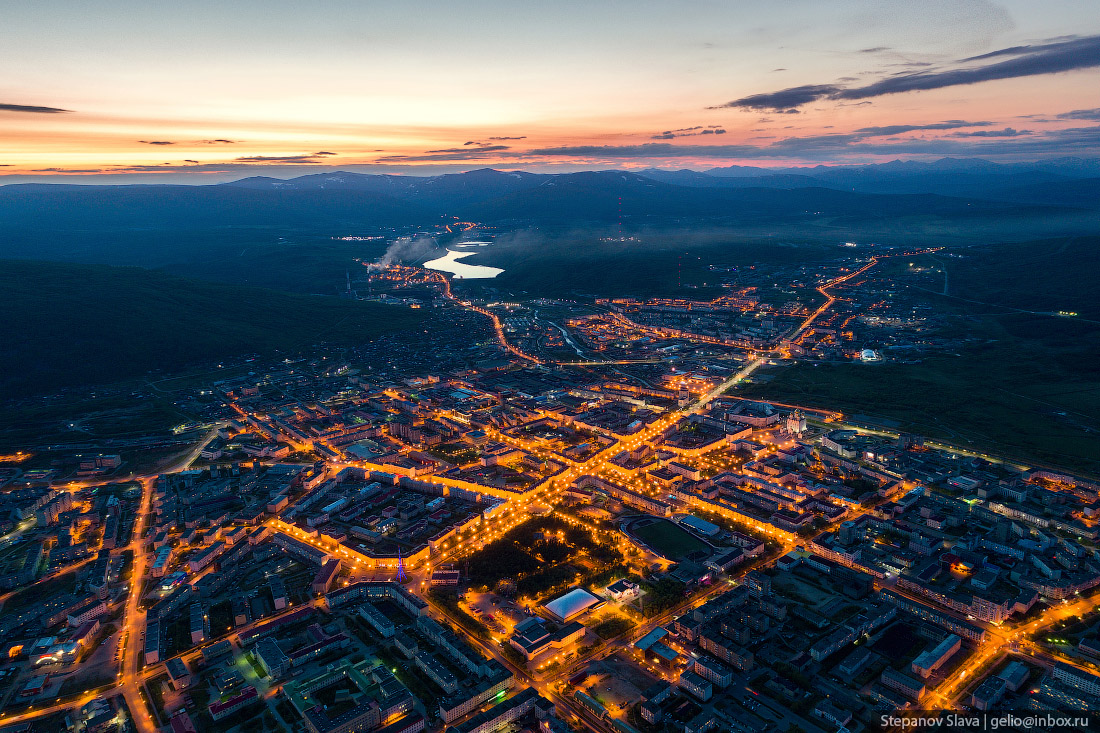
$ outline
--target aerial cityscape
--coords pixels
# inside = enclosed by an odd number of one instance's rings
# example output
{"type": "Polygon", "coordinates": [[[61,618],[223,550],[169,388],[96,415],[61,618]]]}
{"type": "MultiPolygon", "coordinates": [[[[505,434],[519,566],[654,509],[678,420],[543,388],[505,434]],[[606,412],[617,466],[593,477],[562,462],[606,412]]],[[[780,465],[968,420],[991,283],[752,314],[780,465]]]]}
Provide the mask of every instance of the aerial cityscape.
{"type": "Polygon", "coordinates": [[[0,619],[0,733],[705,733],[901,733],[914,730],[1069,731],[1100,729],[1100,15],[1091,3],[972,0],[583,4],[186,3],[161,7],[123,1],[6,5],[0,58],[19,73],[0,83],[0,619]]]}

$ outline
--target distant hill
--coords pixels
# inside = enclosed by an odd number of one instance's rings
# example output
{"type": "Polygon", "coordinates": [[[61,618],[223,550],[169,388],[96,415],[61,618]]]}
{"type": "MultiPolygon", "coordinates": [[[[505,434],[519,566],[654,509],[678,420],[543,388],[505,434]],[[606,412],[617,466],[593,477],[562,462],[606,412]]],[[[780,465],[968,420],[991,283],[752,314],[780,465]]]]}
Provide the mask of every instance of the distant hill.
{"type": "Polygon", "coordinates": [[[691,187],[661,182],[642,175],[617,171],[601,171],[558,175],[544,180],[536,186],[468,207],[466,211],[474,220],[488,221],[514,219],[567,223],[573,221],[615,222],[621,212],[623,216],[663,219],[684,218],[721,218],[747,223],[792,222],[807,218],[844,217],[863,220],[911,216],[971,217],[986,214],[1019,214],[1019,205],[925,194],[895,195],[857,193],[818,186],[787,189],[764,187],[691,187]]]}
{"type": "Polygon", "coordinates": [[[915,216],[1004,210],[1006,205],[982,203],[994,197],[989,192],[1029,186],[1050,185],[1041,199],[1011,199],[1052,206],[1087,207],[1074,184],[1092,170],[1082,161],[1076,168],[1025,164],[1005,166],[984,161],[944,161],[934,164],[899,162],[870,166],[843,166],[779,169],[736,167],[706,171],[593,171],[559,174],[537,174],[486,169],[428,177],[364,174],[342,171],[302,176],[287,180],[256,176],[225,184],[192,186],[145,185],[123,186],[17,184],[0,187],[0,232],[204,229],[255,227],[287,227],[309,229],[386,228],[435,224],[441,216],[470,218],[486,222],[516,220],[574,221],[609,220],[608,201],[613,201],[616,218],[621,198],[624,215],[656,217],[747,217],[755,222],[808,211],[847,216],[915,216]],[[1066,183],[1066,196],[1060,196],[1057,183],[1066,183]]]}
{"type": "Polygon", "coordinates": [[[550,176],[521,172],[504,172],[486,168],[462,173],[427,177],[365,174],[342,172],[307,175],[284,181],[267,177],[254,177],[220,185],[228,187],[267,190],[321,190],[334,191],[343,190],[368,191],[437,210],[467,205],[536,186],[550,176]]]}
{"type": "Polygon", "coordinates": [[[284,180],[257,176],[215,185],[142,185],[124,186],[15,184],[0,187],[0,256],[167,268],[185,274],[245,281],[251,269],[269,272],[254,282],[270,284],[296,278],[297,268],[275,264],[299,261],[307,271],[319,248],[343,241],[342,252],[323,254],[327,269],[316,282],[299,277],[290,289],[323,289],[319,279],[337,280],[353,259],[381,257],[382,239],[333,239],[346,236],[390,238],[457,219],[505,227],[552,226],[583,230],[620,221],[633,228],[721,226],[736,234],[798,239],[870,241],[887,244],[1034,238],[1092,233],[1100,224],[1100,210],[1093,195],[1100,166],[1094,161],[1070,160],[1004,165],[981,160],[946,159],[931,163],[895,162],[864,166],[824,166],[771,169],[740,166],[704,171],[650,169],[637,173],[614,170],[543,174],[485,169],[427,177],[333,171],[284,180]]]}
{"type": "Polygon", "coordinates": [[[254,353],[291,352],[322,342],[360,344],[384,332],[412,327],[421,320],[417,312],[381,304],[346,301],[331,297],[290,295],[274,291],[193,281],[143,269],[0,260],[0,287],[4,291],[5,318],[0,319],[0,339],[6,356],[0,360],[0,394],[9,396],[35,393],[62,387],[119,380],[139,376],[153,369],[177,370],[185,366],[254,353]]]}
{"type": "MultiPolygon", "coordinates": [[[[1100,176],[1100,161],[1091,159],[1063,158],[1044,161],[1016,163],[996,163],[982,159],[945,158],[933,161],[893,161],[869,165],[826,165],[785,168],[765,168],[738,166],[709,169],[704,175],[729,181],[751,181],[760,186],[793,188],[805,184],[806,178],[815,181],[818,186],[869,193],[936,193],[941,195],[986,198],[989,191],[999,188],[1047,183],[1100,176]]],[[[1050,200],[1051,203],[1070,205],[1071,200],[1050,200]]]]}
{"type": "Polygon", "coordinates": [[[1067,180],[1011,186],[989,191],[988,198],[1026,203],[1047,204],[1053,203],[1100,209],[1100,177],[1084,179],[1067,180]]]}
{"type": "Polygon", "coordinates": [[[0,225],[6,230],[29,230],[82,231],[121,228],[191,229],[236,226],[390,226],[431,219],[432,213],[413,202],[399,200],[382,192],[353,188],[280,187],[265,189],[234,186],[169,186],[163,185],[99,186],[19,184],[0,187],[0,225]]]}

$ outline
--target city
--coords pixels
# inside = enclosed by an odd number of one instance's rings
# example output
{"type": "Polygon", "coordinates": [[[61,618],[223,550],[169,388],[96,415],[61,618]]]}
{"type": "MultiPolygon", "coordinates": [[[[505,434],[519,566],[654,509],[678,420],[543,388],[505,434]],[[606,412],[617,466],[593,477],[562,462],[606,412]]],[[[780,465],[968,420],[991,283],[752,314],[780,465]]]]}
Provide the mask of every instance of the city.
{"type": "MultiPolygon", "coordinates": [[[[176,429],[194,442],[156,473],[131,472],[120,454],[84,454],[58,469],[36,468],[33,452],[4,456],[4,590],[0,618],[6,641],[2,726],[52,719],[75,731],[123,725],[139,730],[484,731],[528,719],[543,730],[877,730],[885,713],[1091,710],[1098,695],[1100,568],[1096,556],[1098,484],[887,428],[839,411],[740,398],[737,391],[757,375],[805,359],[874,362],[913,355],[913,303],[878,301],[880,263],[936,254],[928,249],[846,254],[821,271],[789,273],[804,287],[784,303],[737,279],[716,301],[607,299],[588,305],[559,301],[491,303],[456,295],[446,274],[409,265],[365,268],[348,297],[385,299],[483,321],[486,366],[391,378],[317,360],[289,364],[249,360],[247,374],[197,382],[185,397],[204,421],[176,429]],[[870,327],[880,334],[878,352],[862,348],[870,327]]],[[[919,350],[942,348],[923,338],[919,350]]]]}
{"type": "Polygon", "coordinates": [[[1100,12],[1089,0],[758,0],[516,3],[503,0],[372,2],[61,0],[0,6],[0,306],[0,733],[914,733],[1075,733],[1100,729],[1100,12]]]}

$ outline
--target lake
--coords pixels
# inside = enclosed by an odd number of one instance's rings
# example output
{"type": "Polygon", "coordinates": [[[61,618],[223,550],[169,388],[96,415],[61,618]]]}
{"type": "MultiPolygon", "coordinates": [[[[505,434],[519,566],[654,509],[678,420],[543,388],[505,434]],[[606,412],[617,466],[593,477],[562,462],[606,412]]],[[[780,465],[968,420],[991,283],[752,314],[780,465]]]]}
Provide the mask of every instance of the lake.
{"type": "MultiPolygon", "coordinates": [[[[499,275],[504,269],[463,263],[458,260],[477,253],[473,251],[465,251],[448,249],[445,256],[425,262],[423,267],[453,274],[458,279],[488,279],[499,275]]],[[[481,243],[472,243],[481,246],[485,246],[481,243]]]]}

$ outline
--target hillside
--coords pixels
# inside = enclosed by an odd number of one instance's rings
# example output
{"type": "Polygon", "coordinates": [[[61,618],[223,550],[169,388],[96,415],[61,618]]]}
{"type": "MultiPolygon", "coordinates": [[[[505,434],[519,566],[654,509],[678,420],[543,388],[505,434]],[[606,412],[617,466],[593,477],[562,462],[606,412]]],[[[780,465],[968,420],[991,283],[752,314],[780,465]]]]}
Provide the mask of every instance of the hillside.
{"type": "MultiPolygon", "coordinates": [[[[781,169],[775,172],[745,167],[710,171],[594,171],[542,174],[484,169],[436,176],[384,175],[337,171],[288,179],[253,177],[222,184],[194,186],[100,186],[27,184],[0,186],[0,258],[40,259],[161,269],[184,276],[303,292],[334,293],[353,262],[377,260],[395,236],[434,229],[456,219],[505,230],[571,230],[590,245],[609,226],[649,242],[657,230],[724,229],[727,241],[748,239],[825,243],[857,241],[891,245],[974,244],[1090,234],[1100,226],[1092,168],[1081,162],[1048,168],[1002,166],[984,161],[942,161],[935,165],[902,163],[873,166],[781,169]]],[[[483,258],[503,256],[499,247],[478,256],[480,264],[506,266],[483,258]]],[[[529,251],[516,257],[553,258],[556,252],[529,251]]],[[[521,274],[511,269],[506,280],[521,274]]],[[[606,269],[606,261],[591,264],[606,269]]]]}
{"type": "MultiPolygon", "coordinates": [[[[1020,205],[926,194],[897,195],[856,193],[820,187],[788,189],[747,187],[743,188],[691,187],[665,183],[632,173],[605,171],[556,175],[529,189],[510,193],[468,208],[463,212],[477,220],[519,219],[559,223],[582,221],[614,222],[621,214],[625,217],[666,219],[679,218],[722,218],[744,223],[783,223],[832,217],[864,221],[917,215],[966,219],[981,216],[1026,216],[1037,212],[1020,205]]],[[[1049,208],[1050,214],[1062,212],[1049,208]]]]}
{"type": "Polygon", "coordinates": [[[382,192],[355,188],[288,188],[258,189],[230,186],[90,186],[25,184],[0,187],[0,218],[6,230],[96,230],[116,228],[203,228],[263,226],[391,226],[429,218],[431,214],[412,202],[401,201],[382,192]]]}
{"type": "Polygon", "coordinates": [[[344,301],[327,297],[290,295],[267,290],[193,281],[143,269],[0,260],[0,286],[5,294],[5,318],[0,320],[0,343],[4,344],[5,358],[0,361],[0,394],[11,396],[82,384],[109,382],[139,376],[151,370],[174,370],[185,366],[253,353],[290,352],[321,342],[357,344],[385,332],[410,327],[421,320],[415,312],[379,304],[344,301]]]}
{"type": "MultiPolygon", "coordinates": [[[[965,197],[908,186],[903,192],[854,190],[850,179],[835,187],[821,177],[786,175],[749,178],[728,178],[694,172],[636,174],[622,171],[593,171],[547,175],[484,170],[430,177],[370,175],[343,172],[311,175],[285,181],[260,176],[226,184],[199,186],[93,186],[21,184],[0,187],[0,233],[64,234],[128,231],[219,231],[250,228],[342,231],[436,224],[441,216],[488,222],[512,221],[578,223],[616,220],[620,215],[660,220],[691,218],[784,224],[805,218],[842,217],[853,223],[914,216],[959,221],[980,216],[1046,217],[1075,213],[1052,187],[1037,205],[992,201],[970,192],[965,197]]],[[[1084,203],[1075,188],[1072,200],[1075,207],[1084,203]]],[[[1002,188],[1011,178],[996,178],[1002,188]]]]}

